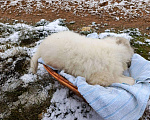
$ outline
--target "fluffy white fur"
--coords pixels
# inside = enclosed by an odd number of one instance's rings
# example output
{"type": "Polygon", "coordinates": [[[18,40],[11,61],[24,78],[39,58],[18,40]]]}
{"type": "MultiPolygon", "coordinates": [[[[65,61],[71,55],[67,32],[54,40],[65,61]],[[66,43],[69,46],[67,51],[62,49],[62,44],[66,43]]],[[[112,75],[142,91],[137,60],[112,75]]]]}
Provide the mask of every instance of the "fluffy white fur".
{"type": "Polygon", "coordinates": [[[33,73],[36,73],[38,64],[38,58],[42,58],[46,64],[50,65],[55,68],[62,70],[76,77],[76,76],[80,76],[85,77],[88,83],[91,84],[99,84],[104,86],[108,86],[112,84],[113,83],[126,83],[130,85],[134,85],[134,81],[133,78],[124,76],[123,71],[127,69],[127,62],[130,62],[131,58],[133,54],[133,50],[130,46],[129,41],[123,38],[117,37],[108,37],[100,40],[98,39],[94,39],[85,37],[73,32],[69,31],[63,31],[65,32],[61,32],[53,34],[46,38],[40,45],[37,51],[31,60],[31,68],[30,68],[33,73]]]}

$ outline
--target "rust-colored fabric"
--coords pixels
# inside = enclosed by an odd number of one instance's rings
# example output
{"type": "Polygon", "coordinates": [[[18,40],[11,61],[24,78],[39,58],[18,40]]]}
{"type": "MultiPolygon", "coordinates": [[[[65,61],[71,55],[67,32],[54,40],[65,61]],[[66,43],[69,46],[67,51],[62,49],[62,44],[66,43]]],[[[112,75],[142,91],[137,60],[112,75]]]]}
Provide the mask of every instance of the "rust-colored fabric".
{"type": "Polygon", "coordinates": [[[75,86],[66,79],[60,75],[50,68],[48,66],[44,65],[43,65],[45,69],[49,72],[49,74],[55,78],[57,80],[64,86],[67,87],[75,93],[75,94],[84,99],[82,95],[81,95],[77,89],[77,87],[75,86]]]}

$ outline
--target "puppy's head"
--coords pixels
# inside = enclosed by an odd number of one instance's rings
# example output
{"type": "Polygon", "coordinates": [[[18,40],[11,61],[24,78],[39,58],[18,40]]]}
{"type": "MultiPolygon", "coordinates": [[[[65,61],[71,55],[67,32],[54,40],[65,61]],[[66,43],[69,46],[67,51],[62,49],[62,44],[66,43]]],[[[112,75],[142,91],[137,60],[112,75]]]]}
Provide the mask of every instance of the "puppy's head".
{"type": "Polygon", "coordinates": [[[134,53],[134,51],[130,44],[129,40],[121,37],[117,37],[116,40],[117,38],[116,43],[119,45],[124,45],[124,46],[128,48],[126,49],[128,49],[130,54],[133,55],[134,53]]]}

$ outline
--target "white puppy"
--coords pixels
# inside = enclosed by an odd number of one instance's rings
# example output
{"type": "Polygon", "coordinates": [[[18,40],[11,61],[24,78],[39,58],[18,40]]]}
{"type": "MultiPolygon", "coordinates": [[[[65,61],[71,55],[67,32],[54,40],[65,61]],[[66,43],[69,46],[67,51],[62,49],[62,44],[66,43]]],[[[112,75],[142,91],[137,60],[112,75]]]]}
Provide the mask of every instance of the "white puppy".
{"type": "Polygon", "coordinates": [[[85,37],[73,32],[69,31],[63,31],[65,32],[61,32],[53,34],[46,38],[40,45],[37,51],[31,60],[31,65],[30,70],[34,73],[36,73],[38,64],[38,58],[42,58],[46,64],[51,66],[57,69],[64,70],[65,72],[70,74],[76,77],[76,76],[80,76],[85,77],[88,83],[91,84],[97,84],[105,86],[109,86],[113,83],[126,83],[130,85],[134,85],[134,81],[133,78],[124,76],[123,71],[127,69],[127,63],[130,62],[131,58],[133,54],[133,50],[130,45],[128,40],[123,38],[115,37],[109,37],[99,40],[101,39],[94,39],[85,37]]]}

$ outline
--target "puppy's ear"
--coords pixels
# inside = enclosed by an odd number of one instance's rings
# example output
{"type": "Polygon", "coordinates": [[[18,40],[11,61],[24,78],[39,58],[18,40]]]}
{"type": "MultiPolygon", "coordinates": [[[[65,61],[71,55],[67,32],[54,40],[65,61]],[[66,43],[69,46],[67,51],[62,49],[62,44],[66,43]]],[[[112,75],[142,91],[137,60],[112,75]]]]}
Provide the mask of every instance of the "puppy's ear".
{"type": "Polygon", "coordinates": [[[121,37],[117,37],[117,41],[116,42],[119,46],[121,44],[129,48],[131,48],[129,40],[121,37]]]}
{"type": "Polygon", "coordinates": [[[120,44],[126,45],[124,46],[129,46],[129,41],[128,40],[124,38],[118,37],[117,41],[115,42],[119,45],[120,44]]]}
{"type": "Polygon", "coordinates": [[[122,40],[118,39],[120,40],[116,41],[116,43],[119,44],[117,45],[122,44],[122,40]]]}

